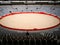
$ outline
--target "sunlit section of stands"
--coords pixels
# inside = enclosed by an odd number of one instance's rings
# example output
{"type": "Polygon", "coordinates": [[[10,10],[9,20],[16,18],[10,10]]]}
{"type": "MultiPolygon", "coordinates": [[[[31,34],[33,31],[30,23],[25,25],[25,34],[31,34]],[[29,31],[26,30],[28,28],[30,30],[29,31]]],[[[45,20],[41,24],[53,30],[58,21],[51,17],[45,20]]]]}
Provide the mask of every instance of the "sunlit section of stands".
{"type": "Polygon", "coordinates": [[[58,5],[4,5],[6,6],[3,5],[1,6],[0,7],[0,14],[1,16],[12,12],[45,12],[57,15],[59,16],[60,12],[60,6],[58,5]]]}

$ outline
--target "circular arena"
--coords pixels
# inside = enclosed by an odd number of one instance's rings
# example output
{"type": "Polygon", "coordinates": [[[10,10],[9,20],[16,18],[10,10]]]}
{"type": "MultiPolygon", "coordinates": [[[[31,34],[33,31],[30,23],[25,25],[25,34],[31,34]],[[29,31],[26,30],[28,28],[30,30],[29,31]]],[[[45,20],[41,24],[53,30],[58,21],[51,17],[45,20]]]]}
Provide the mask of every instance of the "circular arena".
{"type": "Polygon", "coordinates": [[[45,13],[43,12],[14,12],[16,13],[7,14],[1,17],[0,22],[0,24],[2,27],[14,30],[27,31],[35,31],[38,30],[36,31],[41,30],[45,30],[53,28],[59,25],[60,25],[60,18],[54,15],[45,13]],[[49,21],[50,21],[50,22],[49,23],[49,21]],[[18,26],[17,27],[17,25],[18,25],[18,26]]]}
{"type": "Polygon", "coordinates": [[[58,0],[59,1],[55,0],[48,0],[50,1],[47,0],[43,1],[45,0],[39,1],[41,0],[32,0],[34,1],[30,0],[0,0],[0,45],[60,45],[60,1],[58,0]]]}

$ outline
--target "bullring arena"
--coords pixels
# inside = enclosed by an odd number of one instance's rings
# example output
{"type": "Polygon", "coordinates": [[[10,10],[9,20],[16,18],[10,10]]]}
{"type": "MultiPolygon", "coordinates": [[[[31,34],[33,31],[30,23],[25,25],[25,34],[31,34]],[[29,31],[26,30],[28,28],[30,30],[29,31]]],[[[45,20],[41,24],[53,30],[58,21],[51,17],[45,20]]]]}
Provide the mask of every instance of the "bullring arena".
{"type": "Polygon", "coordinates": [[[0,1],[1,5],[0,3],[0,45],[60,45],[60,6],[59,1],[54,2],[56,1],[51,1],[49,2],[50,1],[44,1],[46,2],[42,1],[38,0],[40,1],[37,1],[34,0],[33,2],[32,0],[28,1],[22,0],[22,1],[0,1]],[[10,4],[10,2],[11,2],[13,3],[10,4]],[[5,2],[9,2],[7,3],[5,2]],[[46,3],[48,2],[48,4],[46,3]]]}

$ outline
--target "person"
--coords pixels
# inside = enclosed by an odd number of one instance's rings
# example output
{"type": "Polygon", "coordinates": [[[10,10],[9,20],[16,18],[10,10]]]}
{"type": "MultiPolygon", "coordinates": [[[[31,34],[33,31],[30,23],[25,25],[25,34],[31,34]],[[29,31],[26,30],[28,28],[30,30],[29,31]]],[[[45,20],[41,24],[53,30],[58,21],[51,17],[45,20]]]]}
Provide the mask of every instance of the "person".
{"type": "Polygon", "coordinates": [[[11,13],[12,13],[12,11],[8,11],[11,13]]]}
{"type": "Polygon", "coordinates": [[[29,34],[30,33],[26,32],[26,36],[29,36],[29,34]]]}

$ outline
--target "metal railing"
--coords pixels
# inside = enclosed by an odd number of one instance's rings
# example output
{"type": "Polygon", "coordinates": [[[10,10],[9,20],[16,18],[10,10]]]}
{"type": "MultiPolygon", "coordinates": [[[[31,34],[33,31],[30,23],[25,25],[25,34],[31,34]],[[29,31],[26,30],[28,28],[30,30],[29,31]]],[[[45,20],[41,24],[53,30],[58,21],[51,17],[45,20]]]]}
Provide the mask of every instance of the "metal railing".
{"type": "Polygon", "coordinates": [[[0,1],[0,4],[16,4],[14,3],[18,4],[16,3],[21,4],[21,3],[24,4],[37,4],[35,3],[40,4],[43,3],[41,4],[49,3],[47,4],[52,4],[57,3],[55,4],[60,3],[60,1],[0,1]]]}

